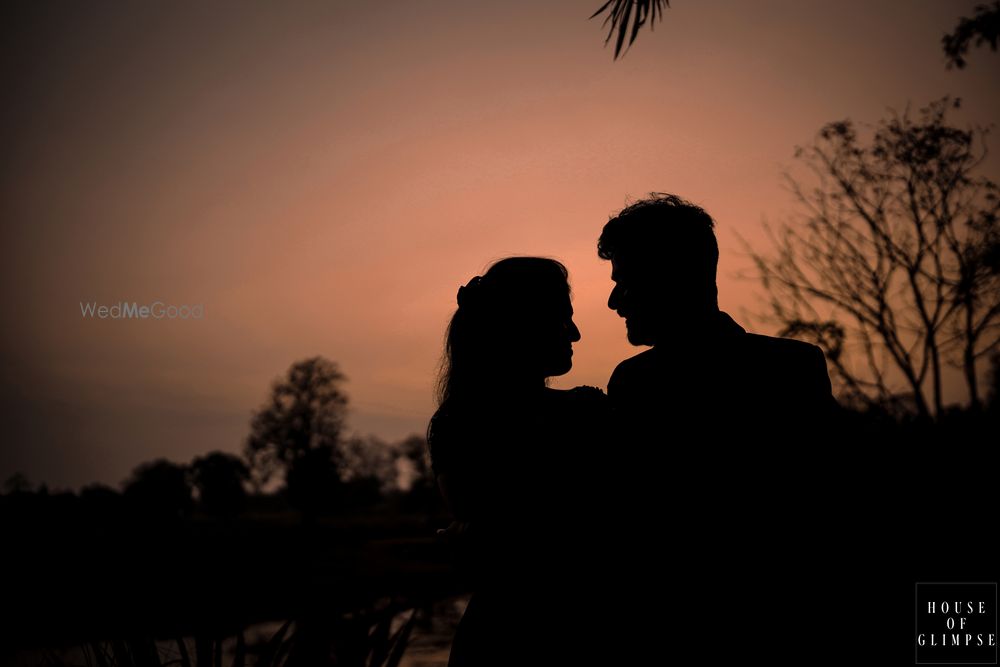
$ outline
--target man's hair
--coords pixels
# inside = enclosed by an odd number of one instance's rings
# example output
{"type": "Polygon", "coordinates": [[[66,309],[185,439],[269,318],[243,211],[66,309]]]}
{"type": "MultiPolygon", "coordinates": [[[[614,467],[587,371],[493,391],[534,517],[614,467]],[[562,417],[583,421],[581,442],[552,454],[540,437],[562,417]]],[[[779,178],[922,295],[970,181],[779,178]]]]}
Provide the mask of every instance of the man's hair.
{"type": "Polygon", "coordinates": [[[649,197],[627,206],[605,225],[598,241],[598,256],[609,261],[619,253],[629,256],[631,262],[641,262],[646,269],[661,266],[669,262],[675,270],[679,269],[704,283],[714,293],[719,252],[714,230],[715,222],[705,210],[673,194],[651,193],[649,197]]]}

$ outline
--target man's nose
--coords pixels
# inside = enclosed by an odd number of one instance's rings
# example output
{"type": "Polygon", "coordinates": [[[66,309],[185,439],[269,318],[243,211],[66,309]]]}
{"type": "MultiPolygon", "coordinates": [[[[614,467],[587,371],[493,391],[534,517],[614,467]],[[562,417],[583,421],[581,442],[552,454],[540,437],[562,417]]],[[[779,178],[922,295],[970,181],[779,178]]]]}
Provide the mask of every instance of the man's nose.
{"type": "Polygon", "coordinates": [[[609,296],[608,302],[607,304],[609,309],[617,311],[621,305],[622,295],[623,290],[620,286],[616,285],[612,290],[609,296]]]}

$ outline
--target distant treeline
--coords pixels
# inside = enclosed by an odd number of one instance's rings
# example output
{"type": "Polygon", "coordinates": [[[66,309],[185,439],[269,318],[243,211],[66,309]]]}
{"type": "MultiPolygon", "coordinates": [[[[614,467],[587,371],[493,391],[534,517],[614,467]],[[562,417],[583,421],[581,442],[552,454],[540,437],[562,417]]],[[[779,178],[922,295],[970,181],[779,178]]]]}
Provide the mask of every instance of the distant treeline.
{"type": "Polygon", "coordinates": [[[268,400],[253,414],[242,455],[215,450],[184,464],[161,458],[138,465],[118,489],[102,484],[87,485],[78,492],[50,492],[45,484],[34,488],[25,474],[17,473],[5,480],[0,498],[0,508],[6,515],[12,510],[60,509],[92,515],[135,515],[160,519],[181,518],[198,514],[216,517],[234,517],[245,512],[278,512],[295,510],[308,519],[372,508],[388,501],[399,511],[437,513],[441,507],[431,470],[425,437],[416,434],[392,444],[377,437],[345,434],[348,398],[340,386],[346,379],[335,363],[318,356],[292,364],[285,377],[274,381],[268,400]]]}

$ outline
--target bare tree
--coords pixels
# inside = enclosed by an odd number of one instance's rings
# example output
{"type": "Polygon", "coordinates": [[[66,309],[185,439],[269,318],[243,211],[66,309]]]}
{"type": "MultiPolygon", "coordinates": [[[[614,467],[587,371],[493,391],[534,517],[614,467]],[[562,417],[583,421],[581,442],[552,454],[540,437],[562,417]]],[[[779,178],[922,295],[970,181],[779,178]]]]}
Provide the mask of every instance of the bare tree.
{"type": "Polygon", "coordinates": [[[900,406],[928,419],[943,410],[943,375],[949,365],[961,369],[972,407],[980,407],[979,368],[982,359],[998,348],[1000,329],[1000,228],[997,184],[977,174],[986,154],[984,129],[960,129],[948,124],[947,113],[960,104],[946,97],[927,106],[914,119],[908,110],[880,121],[866,143],[850,119],[825,125],[810,146],[797,149],[796,156],[809,170],[809,178],[785,177],[804,213],[800,218],[768,229],[773,247],[766,254],[749,250],[767,291],[773,318],[783,326],[782,334],[803,337],[824,347],[843,396],[865,405],[900,406]]]}

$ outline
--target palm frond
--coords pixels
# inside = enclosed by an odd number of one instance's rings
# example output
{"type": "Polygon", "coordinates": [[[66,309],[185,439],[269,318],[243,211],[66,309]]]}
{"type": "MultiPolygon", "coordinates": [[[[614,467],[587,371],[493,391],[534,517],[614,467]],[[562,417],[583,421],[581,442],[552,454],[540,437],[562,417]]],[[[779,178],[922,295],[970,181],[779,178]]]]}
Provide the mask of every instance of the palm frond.
{"type": "Polygon", "coordinates": [[[664,8],[669,7],[669,0],[608,0],[589,17],[592,19],[607,11],[602,27],[610,24],[605,42],[605,46],[617,32],[614,58],[617,59],[622,52],[627,33],[629,37],[626,52],[635,41],[642,26],[649,22],[651,31],[658,15],[662,21],[664,8]]]}

